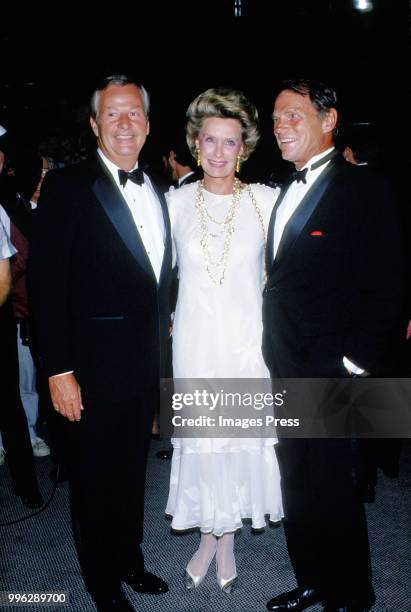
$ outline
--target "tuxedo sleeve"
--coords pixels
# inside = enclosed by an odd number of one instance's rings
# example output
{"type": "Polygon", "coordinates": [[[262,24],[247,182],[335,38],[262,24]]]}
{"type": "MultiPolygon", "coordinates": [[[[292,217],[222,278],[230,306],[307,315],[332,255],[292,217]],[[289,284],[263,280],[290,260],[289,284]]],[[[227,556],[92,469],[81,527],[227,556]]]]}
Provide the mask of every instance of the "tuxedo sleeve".
{"type": "Polygon", "coordinates": [[[354,298],[351,306],[354,324],[346,337],[344,355],[359,367],[373,373],[390,344],[396,336],[401,319],[403,296],[403,266],[402,245],[398,209],[392,190],[386,182],[374,176],[371,185],[365,180],[357,182],[353,187],[351,198],[353,220],[351,225],[350,248],[354,298]]]}
{"type": "Polygon", "coordinates": [[[67,182],[61,170],[49,172],[43,184],[37,209],[33,213],[33,227],[30,245],[28,272],[30,305],[34,326],[36,347],[46,372],[48,376],[74,370],[71,341],[72,337],[72,323],[70,315],[70,279],[71,259],[78,221],[78,208],[74,197],[70,196],[73,192],[72,187],[67,182]]]}

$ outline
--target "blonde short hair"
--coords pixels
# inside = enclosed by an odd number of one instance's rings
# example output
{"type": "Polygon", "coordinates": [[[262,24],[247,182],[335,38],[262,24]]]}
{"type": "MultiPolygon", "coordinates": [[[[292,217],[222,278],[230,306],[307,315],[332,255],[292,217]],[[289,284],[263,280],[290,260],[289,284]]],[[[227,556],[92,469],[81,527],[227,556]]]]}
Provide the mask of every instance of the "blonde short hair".
{"type": "Polygon", "coordinates": [[[186,115],[187,119],[186,130],[186,137],[188,146],[193,156],[196,157],[196,147],[195,143],[205,119],[214,117],[223,118],[230,118],[238,120],[241,125],[244,152],[242,156],[243,160],[247,160],[254,150],[260,137],[258,126],[258,113],[256,108],[246,97],[242,92],[220,87],[208,89],[195,98],[188,108],[186,115]]]}

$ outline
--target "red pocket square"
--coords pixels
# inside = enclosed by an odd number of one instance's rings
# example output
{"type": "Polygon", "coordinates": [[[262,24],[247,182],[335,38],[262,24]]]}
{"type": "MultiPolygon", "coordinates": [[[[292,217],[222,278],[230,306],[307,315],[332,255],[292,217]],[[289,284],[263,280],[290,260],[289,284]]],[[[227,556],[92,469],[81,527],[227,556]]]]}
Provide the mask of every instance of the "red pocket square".
{"type": "Polygon", "coordinates": [[[321,231],[312,231],[310,235],[313,236],[321,236],[319,237],[323,236],[323,232],[321,231]]]}

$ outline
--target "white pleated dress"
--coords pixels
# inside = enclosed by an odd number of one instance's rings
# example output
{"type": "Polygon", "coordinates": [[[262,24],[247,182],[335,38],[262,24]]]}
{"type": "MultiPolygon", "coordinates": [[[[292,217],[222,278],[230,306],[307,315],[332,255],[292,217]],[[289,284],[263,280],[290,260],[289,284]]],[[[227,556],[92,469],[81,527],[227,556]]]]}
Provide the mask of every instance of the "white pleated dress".
{"type": "MultiPolygon", "coordinates": [[[[195,205],[198,183],[193,183],[169,192],[168,199],[174,245],[179,273],[179,291],[173,327],[173,378],[246,378],[269,379],[269,374],[261,353],[262,331],[262,291],[264,279],[264,238],[261,223],[246,189],[242,191],[223,284],[216,286],[212,284],[206,269],[204,255],[200,242],[200,228],[195,205]]],[[[260,529],[266,525],[266,517],[275,522],[283,517],[279,470],[274,448],[275,438],[172,438],[174,449],[171,468],[170,485],[166,514],[172,516],[172,528],[179,531],[198,527],[204,533],[212,532],[216,537],[241,527],[243,518],[251,519],[253,528],[260,529]]],[[[251,188],[263,218],[266,233],[270,215],[279,191],[260,184],[252,184],[251,188]]],[[[232,202],[232,195],[217,195],[203,190],[205,203],[211,216],[219,220],[225,219],[232,202]]],[[[224,235],[210,239],[210,250],[215,247],[215,260],[223,252],[224,235]]],[[[218,279],[220,271],[217,267],[213,272],[218,279]]]]}

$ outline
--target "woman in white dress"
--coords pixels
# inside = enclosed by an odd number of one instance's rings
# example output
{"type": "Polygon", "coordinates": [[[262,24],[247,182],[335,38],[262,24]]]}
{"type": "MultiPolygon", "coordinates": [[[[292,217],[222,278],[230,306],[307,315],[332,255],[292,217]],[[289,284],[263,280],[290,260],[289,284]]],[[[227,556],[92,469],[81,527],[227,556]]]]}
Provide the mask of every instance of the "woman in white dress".
{"type": "MultiPolygon", "coordinates": [[[[257,111],[241,92],[219,88],[206,90],[192,102],[187,112],[187,143],[204,172],[204,179],[169,192],[168,199],[179,277],[179,289],[173,328],[173,374],[175,379],[204,378],[270,378],[261,351],[262,327],[262,292],[264,281],[264,249],[268,222],[278,191],[260,184],[244,185],[234,174],[253,151],[259,138],[257,111]]],[[[264,528],[266,514],[274,523],[283,517],[280,487],[280,476],[272,438],[175,438],[166,514],[172,516],[172,529],[177,530],[199,528],[201,535],[200,545],[186,567],[186,589],[198,587],[205,577],[212,560],[216,555],[217,581],[223,592],[230,592],[237,576],[234,552],[234,532],[242,526],[242,518],[251,518],[253,528],[264,528]]]]}

